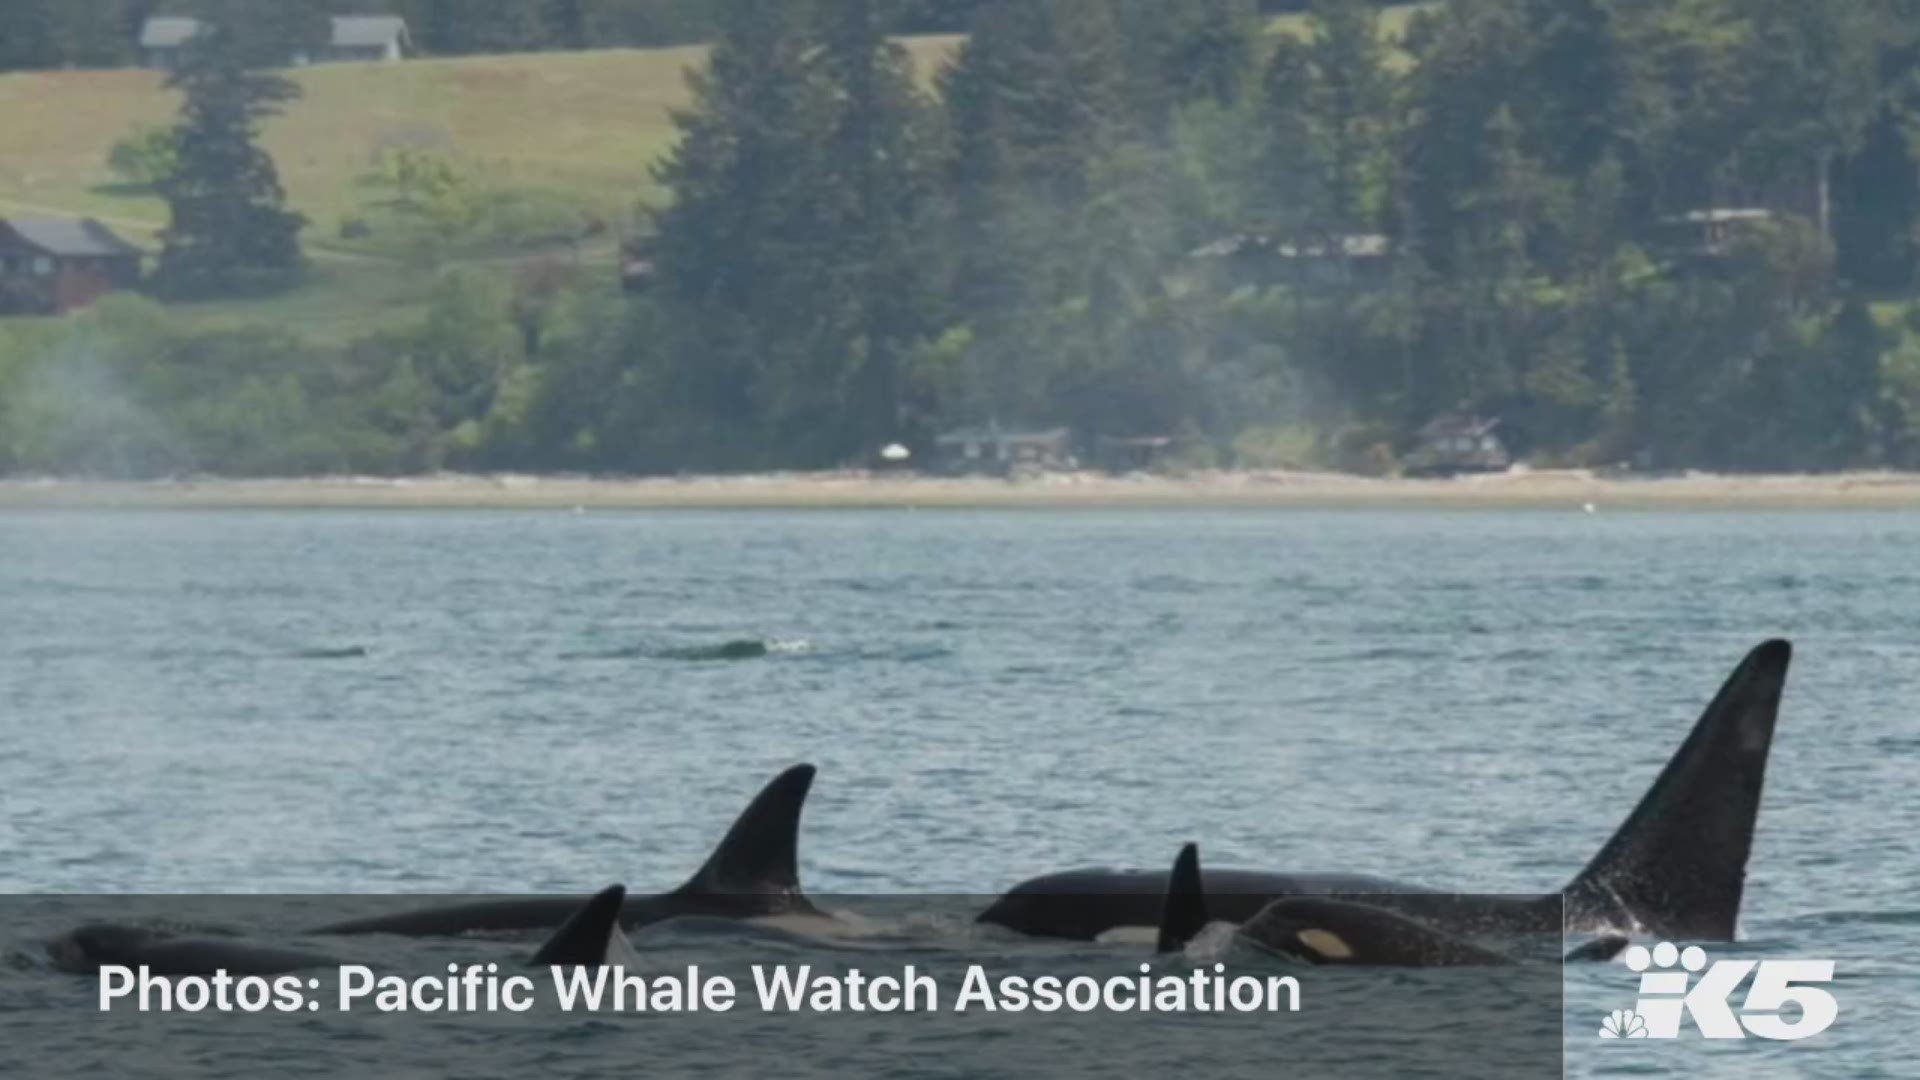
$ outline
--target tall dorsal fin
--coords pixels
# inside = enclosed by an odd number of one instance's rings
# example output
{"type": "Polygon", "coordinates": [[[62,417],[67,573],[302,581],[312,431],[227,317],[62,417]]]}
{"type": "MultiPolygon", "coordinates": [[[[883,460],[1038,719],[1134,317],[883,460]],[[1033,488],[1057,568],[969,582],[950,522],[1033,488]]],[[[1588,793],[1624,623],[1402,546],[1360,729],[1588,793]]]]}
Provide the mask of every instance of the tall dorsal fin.
{"type": "Polygon", "coordinates": [[[678,890],[715,894],[798,893],[797,849],[800,815],[816,771],[812,764],[796,764],[770,781],[742,812],[701,869],[678,890]]]}
{"type": "Polygon", "coordinates": [[[536,966],[569,965],[598,966],[606,962],[613,938],[620,933],[618,923],[627,893],[623,885],[615,884],[594,895],[559,928],[532,957],[530,964],[536,966]]]}
{"type": "Polygon", "coordinates": [[[1571,925],[1596,922],[1633,927],[1670,939],[1733,940],[1770,747],[1792,651],[1785,640],[1771,640],[1754,648],[1726,681],[1638,805],[1592,861],[1564,890],[1566,915],[1571,925]]]}
{"type": "Polygon", "coordinates": [[[1175,952],[1184,948],[1210,921],[1201,877],[1197,844],[1189,843],[1182,847],[1173,865],[1163,906],[1156,948],[1159,953],[1175,952]]]}

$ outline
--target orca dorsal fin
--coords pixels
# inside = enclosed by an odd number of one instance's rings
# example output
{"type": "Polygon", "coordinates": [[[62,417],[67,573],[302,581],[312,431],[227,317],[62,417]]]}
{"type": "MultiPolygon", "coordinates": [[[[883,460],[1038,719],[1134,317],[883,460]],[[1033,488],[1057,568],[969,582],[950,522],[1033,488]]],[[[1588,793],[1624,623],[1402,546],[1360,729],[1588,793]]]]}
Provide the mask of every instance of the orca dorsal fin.
{"type": "Polygon", "coordinates": [[[1182,950],[1210,921],[1201,877],[1197,843],[1188,843],[1181,848],[1170,873],[1157,937],[1156,950],[1159,954],[1182,950]]]}
{"type": "Polygon", "coordinates": [[[800,816],[817,769],[812,764],[800,764],[787,769],[770,781],[741,813],[702,867],[678,891],[711,894],[799,893],[797,850],[800,816]]]}
{"type": "Polygon", "coordinates": [[[1562,892],[1569,922],[1598,922],[1666,937],[1714,941],[1733,941],[1767,761],[1792,650],[1788,641],[1775,639],[1755,647],[1728,678],[1632,813],[1583,871],[1562,892]]]}
{"type": "Polygon", "coordinates": [[[534,966],[598,966],[606,962],[616,936],[623,937],[618,926],[626,895],[625,886],[615,884],[594,895],[561,926],[536,952],[529,963],[534,966]]]}

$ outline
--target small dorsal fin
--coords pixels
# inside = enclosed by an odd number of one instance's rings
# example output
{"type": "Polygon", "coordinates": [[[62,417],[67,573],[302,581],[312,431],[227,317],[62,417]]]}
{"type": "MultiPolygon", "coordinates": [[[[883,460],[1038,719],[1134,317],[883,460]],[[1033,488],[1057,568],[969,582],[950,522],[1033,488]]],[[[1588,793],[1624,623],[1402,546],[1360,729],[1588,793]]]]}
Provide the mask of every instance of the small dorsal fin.
{"type": "Polygon", "coordinates": [[[1163,906],[1156,947],[1156,952],[1165,953],[1182,950],[1210,921],[1201,877],[1197,844],[1189,843],[1182,847],[1173,865],[1163,906]]]}
{"type": "Polygon", "coordinates": [[[615,884],[594,895],[577,911],[543,944],[530,961],[533,966],[597,966],[606,962],[611,941],[620,933],[618,924],[626,894],[625,886],[615,884]]]}
{"type": "Polygon", "coordinates": [[[678,891],[714,894],[798,893],[797,848],[800,816],[816,770],[812,764],[796,764],[770,781],[742,812],[700,870],[678,891]]]}

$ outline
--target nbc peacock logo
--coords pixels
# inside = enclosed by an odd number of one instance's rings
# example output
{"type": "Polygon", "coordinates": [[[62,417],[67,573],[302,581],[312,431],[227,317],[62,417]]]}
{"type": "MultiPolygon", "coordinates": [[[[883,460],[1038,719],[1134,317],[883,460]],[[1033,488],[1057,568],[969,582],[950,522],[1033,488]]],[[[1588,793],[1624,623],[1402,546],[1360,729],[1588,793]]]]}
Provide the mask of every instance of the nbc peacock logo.
{"type": "Polygon", "coordinates": [[[1644,1039],[1648,1037],[1648,1030],[1644,1019],[1631,1009],[1619,1009],[1612,1012],[1604,1018],[1598,1035],[1604,1039],[1644,1039]]]}

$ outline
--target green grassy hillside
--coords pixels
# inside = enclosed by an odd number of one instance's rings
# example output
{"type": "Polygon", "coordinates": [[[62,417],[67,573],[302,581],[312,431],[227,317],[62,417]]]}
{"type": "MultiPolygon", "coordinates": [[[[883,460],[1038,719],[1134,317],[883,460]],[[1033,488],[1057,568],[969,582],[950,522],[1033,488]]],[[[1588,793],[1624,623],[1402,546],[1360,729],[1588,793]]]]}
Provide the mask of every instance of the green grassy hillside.
{"type": "MultiPolygon", "coordinates": [[[[675,137],[670,111],[688,103],[685,73],[705,60],[705,47],[565,52],[410,61],[391,65],[324,65],[291,73],[305,93],[264,131],[293,206],[312,221],[304,239],[315,266],[309,284],[283,297],[187,307],[183,314],[226,322],[259,318],[331,338],[410,318],[434,276],[378,237],[343,241],[340,224],[359,217],[378,194],[364,182],[383,151],[405,148],[441,155],[489,186],[546,192],[612,223],[626,223],[639,203],[660,196],[649,170],[675,137]]],[[[120,70],[13,73],[0,80],[0,215],[92,215],[148,245],[166,218],[159,199],[119,187],[105,160],[114,143],[140,126],[169,123],[178,101],[154,71],[120,70]]],[[[962,40],[953,35],[907,39],[922,77],[931,78],[962,40]]],[[[1302,16],[1282,16],[1268,28],[1275,34],[1306,32],[1302,16]]],[[[1386,35],[1398,37],[1409,9],[1396,9],[1383,22],[1386,35]]],[[[611,241],[602,241],[586,258],[610,264],[611,241]]],[[[487,263],[511,271],[507,259],[487,263]]]]}
{"type": "MultiPolygon", "coordinates": [[[[385,148],[418,148],[452,156],[498,182],[565,191],[597,205],[624,206],[652,192],[648,168],[673,139],[669,110],[687,103],[685,72],[704,60],[704,47],[567,52],[414,61],[388,65],[325,65],[292,73],[305,95],[267,126],[265,136],[294,206],[313,218],[316,234],[330,233],[365,197],[357,182],[385,148]]],[[[157,73],[146,71],[57,71],[0,76],[0,198],[12,214],[34,207],[157,226],[165,214],[154,198],[116,192],[105,162],[111,145],[137,125],[168,123],[178,102],[157,73]]],[[[956,38],[918,38],[909,45],[928,71],[950,54],[956,38]]]]}

